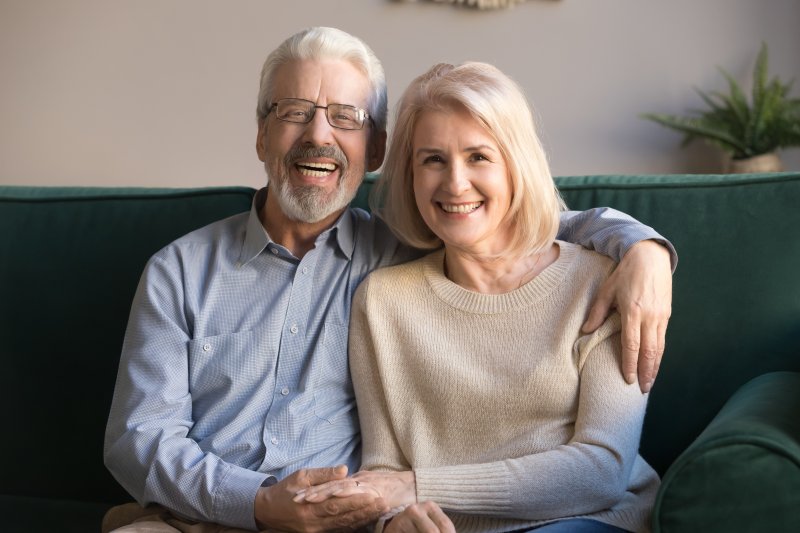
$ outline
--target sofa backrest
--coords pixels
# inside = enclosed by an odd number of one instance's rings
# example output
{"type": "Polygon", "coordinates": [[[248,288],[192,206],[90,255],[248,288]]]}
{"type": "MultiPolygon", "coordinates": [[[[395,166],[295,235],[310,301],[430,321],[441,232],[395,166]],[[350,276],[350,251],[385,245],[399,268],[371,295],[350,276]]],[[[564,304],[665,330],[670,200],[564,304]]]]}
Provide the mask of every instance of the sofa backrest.
{"type": "Polygon", "coordinates": [[[154,252],[181,235],[213,221],[249,209],[253,191],[247,188],[171,189],[127,189],[0,187],[0,362],[0,391],[2,438],[0,442],[0,457],[4,458],[0,481],[0,495],[106,502],[128,501],[130,497],[118,486],[103,465],[102,451],[104,431],[115,381],[121,345],[132,298],[145,262],[154,252]]]}
{"type": "MultiPolygon", "coordinates": [[[[0,494],[61,498],[100,502],[117,502],[129,499],[102,465],[102,442],[129,307],[144,264],[153,253],[178,236],[210,222],[248,209],[254,190],[247,188],[173,189],[104,189],[0,187],[0,362],[0,396],[4,439],[0,439],[0,456],[7,458],[0,476],[0,494]]],[[[557,184],[572,209],[611,205],[656,228],[675,245],[681,258],[674,279],[673,316],[668,330],[666,355],[649,403],[641,452],[661,474],[706,425],[734,390],[754,376],[773,370],[800,370],[800,173],[739,176],[600,176],[557,178],[557,184]]],[[[371,181],[364,183],[355,202],[364,208],[371,181]]]]}
{"type": "Polygon", "coordinates": [[[580,210],[595,206],[612,206],[657,229],[675,245],[680,258],[673,280],[673,314],[668,328],[664,361],[649,401],[642,442],[642,454],[661,474],[697,436],[735,390],[755,376],[774,370],[800,370],[800,172],[768,175],[682,176],[601,176],[560,178],[556,181],[570,208],[580,210]]]}

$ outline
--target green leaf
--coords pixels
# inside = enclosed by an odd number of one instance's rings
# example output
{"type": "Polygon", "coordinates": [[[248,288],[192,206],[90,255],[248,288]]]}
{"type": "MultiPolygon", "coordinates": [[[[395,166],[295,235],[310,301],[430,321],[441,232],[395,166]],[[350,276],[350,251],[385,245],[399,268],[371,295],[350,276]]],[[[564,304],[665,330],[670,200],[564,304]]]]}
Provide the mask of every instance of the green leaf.
{"type": "Polygon", "coordinates": [[[643,117],[680,132],[686,135],[685,143],[697,138],[703,138],[713,141],[723,148],[736,154],[746,153],[747,147],[734,137],[730,135],[727,131],[711,121],[704,120],[703,118],[691,118],[681,117],[663,114],[645,114],[643,117]]]}

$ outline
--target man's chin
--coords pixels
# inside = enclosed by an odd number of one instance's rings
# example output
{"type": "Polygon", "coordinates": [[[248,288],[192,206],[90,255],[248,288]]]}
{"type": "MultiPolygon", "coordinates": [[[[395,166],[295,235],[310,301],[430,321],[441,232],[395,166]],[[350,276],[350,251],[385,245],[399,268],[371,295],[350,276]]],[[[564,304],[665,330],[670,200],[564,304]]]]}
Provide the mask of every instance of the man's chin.
{"type": "Polygon", "coordinates": [[[278,193],[278,202],[286,216],[293,221],[312,224],[320,222],[331,216],[340,212],[349,205],[350,201],[345,198],[323,198],[325,199],[311,197],[306,193],[305,198],[303,195],[295,193],[289,195],[278,193]]]}

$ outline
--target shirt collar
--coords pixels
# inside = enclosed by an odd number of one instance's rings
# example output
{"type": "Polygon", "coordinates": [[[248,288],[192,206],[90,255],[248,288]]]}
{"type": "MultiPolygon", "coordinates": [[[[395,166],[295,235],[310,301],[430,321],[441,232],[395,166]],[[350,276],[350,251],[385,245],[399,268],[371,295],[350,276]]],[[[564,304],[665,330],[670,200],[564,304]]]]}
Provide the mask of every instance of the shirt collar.
{"type": "MultiPolygon", "coordinates": [[[[264,251],[270,244],[277,245],[270,237],[263,226],[259,217],[259,210],[266,203],[267,187],[264,187],[255,193],[249,214],[242,247],[238,263],[243,266],[264,251]]],[[[350,209],[346,209],[332,227],[321,233],[315,242],[319,246],[333,235],[340,251],[350,260],[355,246],[355,228],[354,215],[350,209]]]]}

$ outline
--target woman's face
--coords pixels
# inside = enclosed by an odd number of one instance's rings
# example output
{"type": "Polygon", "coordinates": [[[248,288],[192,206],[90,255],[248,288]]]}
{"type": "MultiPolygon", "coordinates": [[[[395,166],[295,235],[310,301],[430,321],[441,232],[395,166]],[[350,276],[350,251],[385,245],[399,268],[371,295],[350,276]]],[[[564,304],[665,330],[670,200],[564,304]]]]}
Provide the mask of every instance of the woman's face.
{"type": "Polygon", "coordinates": [[[507,247],[511,230],[508,223],[503,221],[510,207],[512,195],[512,187],[506,164],[499,147],[490,134],[462,107],[444,111],[425,110],[420,114],[412,137],[412,158],[413,186],[417,206],[425,224],[449,247],[455,247],[478,255],[502,253],[507,247]]]}

